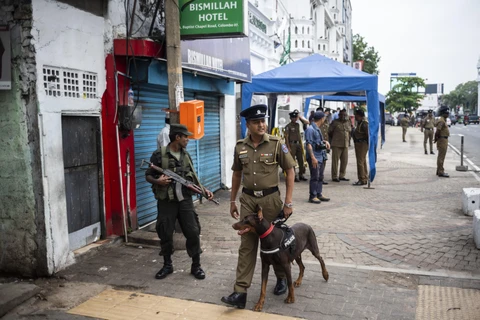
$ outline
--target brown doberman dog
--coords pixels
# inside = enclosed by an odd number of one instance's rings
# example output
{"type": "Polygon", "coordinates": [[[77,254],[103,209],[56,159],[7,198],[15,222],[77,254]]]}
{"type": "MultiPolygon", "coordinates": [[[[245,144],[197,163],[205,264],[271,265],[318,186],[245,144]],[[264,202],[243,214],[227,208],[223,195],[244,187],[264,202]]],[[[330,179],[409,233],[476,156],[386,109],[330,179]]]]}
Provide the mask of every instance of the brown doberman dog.
{"type": "Polygon", "coordinates": [[[321,266],[323,278],[328,281],[329,275],[324,262],[320,255],[314,231],[309,225],[302,223],[298,223],[291,226],[295,236],[296,243],[293,251],[286,250],[282,250],[282,241],[284,237],[284,231],[280,228],[275,227],[263,218],[262,208],[258,204],[256,208],[257,213],[246,216],[243,220],[231,225],[241,235],[251,231],[259,235],[261,246],[262,276],[261,277],[262,281],[260,297],[253,310],[256,311],[262,311],[265,300],[266,290],[269,270],[271,265],[284,269],[286,275],[288,288],[288,295],[284,303],[295,303],[294,288],[301,285],[305,267],[302,262],[301,253],[306,249],[310,250],[313,255],[317,258],[321,266]],[[298,279],[292,283],[291,265],[294,259],[297,263],[300,270],[298,279]]]}

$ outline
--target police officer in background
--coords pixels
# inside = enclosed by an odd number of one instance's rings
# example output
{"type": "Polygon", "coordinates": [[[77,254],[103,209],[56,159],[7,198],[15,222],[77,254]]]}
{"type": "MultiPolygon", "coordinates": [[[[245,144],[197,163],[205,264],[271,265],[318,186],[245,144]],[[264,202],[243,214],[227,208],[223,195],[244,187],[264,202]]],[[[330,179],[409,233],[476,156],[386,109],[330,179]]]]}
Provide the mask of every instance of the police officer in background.
{"type": "Polygon", "coordinates": [[[365,118],[365,114],[363,110],[357,109],[355,112],[355,119],[357,124],[352,134],[354,142],[355,151],[357,166],[357,173],[358,181],[352,184],[355,186],[366,185],[368,181],[368,173],[366,157],[369,147],[369,126],[368,122],[365,118]]]}
{"type": "MultiPolygon", "coordinates": [[[[328,133],[330,124],[331,114],[331,109],[329,108],[325,108],[325,111],[321,110],[316,110],[319,111],[323,111],[325,115],[325,120],[322,125],[321,123],[320,129],[323,137],[328,141],[329,137],[328,133]]],[[[324,160],[323,167],[323,171],[322,175],[324,176],[325,169],[327,164],[328,156],[329,155],[326,155],[324,160]]],[[[322,185],[326,185],[329,183],[323,179],[322,183],[324,184],[322,185]]],[[[329,154],[330,150],[330,149],[326,150],[329,154]]]]}
{"type": "Polygon", "coordinates": [[[405,113],[403,118],[401,119],[400,124],[401,122],[402,132],[402,136],[403,142],[408,142],[405,139],[408,127],[409,127],[409,117],[408,113],[405,113]]]}
{"type": "Polygon", "coordinates": [[[442,106],[439,111],[440,117],[436,124],[435,140],[434,141],[437,145],[438,154],[437,159],[437,170],[436,174],[440,177],[444,177],[448,178],[449,176],[444,169],[444,161],[448,147],[449,129],[446,120],[449,115],[449,108],[445,106],[442,106]]]}
{"type": "MultiPolygon", "coordinates": [[[[237,142],[234,152],[230,213],[234,219],[242,219],[248,215],[256,212],[256,204],[260,205],[263,209],[263,216],[268,221],[273,221],[283,209],[284,216],[288,217],[292,213],[293,207],[292,198],[295,173],[294,169],[295,163],[285,143],[278,138],[267,134],[265,121],[267,105],[256,105],[241,111],[240,116],[245,117],[249,135],[244,139],[237,142]],[[278,166],[286,172],[286,192],[284,202],[282,202],[278,188],[279,178],[278,166]],[[242,183],[243,187],[239,201],[241,205],[240,214],[236,204],[236,197],[242,183]]],[[[246,303],[247,291],[251,284],[256,264],[259,239],[258,235],[247,231],[248,232],[238,232],[241,236],[234,291],[231,295],[222,297],[222,302],[243,309],[246,303]]],[[[278,280],[274,290],[274,295],[280,295],[287,291],[286,276],[283,270],[274,270],[278,280]]]]}
{"type": "MultiPolygon", "coordinates": [[[[299,172],[298,179],[295,175],[295,182],[303,181],[307,181],[308,179],[304,177],[305,171],[305,166],[304,151],[302,145],[302,139],[300,127],[300,123],[298,123],[299,117],[299,110],[295,110],[289,114],[291,122],[285,126],[285,140],[288,148],[293,158],[293,159],[297,161],[299,168],[299,172]]],[[[301,118],[302,124],[308,124],[308,120],[301,118]]]]}
{"type": "Polygon", "coordinates": [[[332,181],[336,182],[345,181],[349,181],[349,179],[345,178],[346,173],[346,169],[348,162],[348,146],[349,148],[351,129],[352,131],[351,123],[347,116],[346,109],[342,109],[339,113],[338,119],[332,122],[329,128],[329,133],[330,143],[332,151],[332,164],[331,169],[332,181]],[[340,160],[340,172],[338,172],[338,163],[340,160]]]}
{"type": "Polygon", "coordinates": [[[428,154],[427,149],[427,139],[429,142],[430,150],[430,154],[435,154],[433,151],[433,140],[435,124],[435,120],[433,116],[433,110],[429,109],[431,110],[428,110],[428,114],[423,120],[421,123],[421,131],[424,132],[424,148],[425,154],[428,154]]]}
{"type": "MultiPolygon", "coordinates": [[[[185,186],[181,186],[180,195],[176,191],[176,185],[168,176],[160,174],[150,167],[146,172],[146,180],[152,184],[152,190],[157,200],[157,207],[158,211],[156,229],[160,241],[161,249],[160,255],[164,258],[164,264],[162,268],[156,275],[156,279],[163,279],[173,272],[173,266],[171,257],[174,251],[173,242],[173,235],[177,218],[186,239],[186,247],[188,255],[192,258],[191,273],[196,279],[205,279],[205,274],[200,264],[200,255],[202,251],[200,247],[200,225],[195,211],[191,193],[185,186]]],[[[167,146],[157,149],[151,156],[150,162],[158,167],[171,170],[186,179],[195,183],[203,189],[209,200],[213,198],[213,194],[202,186],[194,170],[191,158],[186,149],[191,134],[185,125],[177,124],[170,124],[170,142],[167,146]]]]}

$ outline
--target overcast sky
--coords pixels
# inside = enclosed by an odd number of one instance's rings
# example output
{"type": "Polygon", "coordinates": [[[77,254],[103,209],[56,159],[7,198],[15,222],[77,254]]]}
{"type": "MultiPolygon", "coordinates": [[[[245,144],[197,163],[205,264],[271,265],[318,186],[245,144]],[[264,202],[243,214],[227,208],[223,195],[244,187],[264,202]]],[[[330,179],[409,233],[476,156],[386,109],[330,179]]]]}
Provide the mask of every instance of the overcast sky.
{"type": "Polygon", "coordinates": [[[390,73],[415,72],[420,77],[428,79],[426,83],[445,83],[445,94],[454,89],[458,84],[468,81],[477,79],[477,63],[480,56],[480,0],[351,0],[352,8],[352,26],[354,34],[358,33],[364,37],[370,46],[374,46],[381,56],[381,60],[379,64],[379,91],[384,94],[388,93],[390,73]]]}

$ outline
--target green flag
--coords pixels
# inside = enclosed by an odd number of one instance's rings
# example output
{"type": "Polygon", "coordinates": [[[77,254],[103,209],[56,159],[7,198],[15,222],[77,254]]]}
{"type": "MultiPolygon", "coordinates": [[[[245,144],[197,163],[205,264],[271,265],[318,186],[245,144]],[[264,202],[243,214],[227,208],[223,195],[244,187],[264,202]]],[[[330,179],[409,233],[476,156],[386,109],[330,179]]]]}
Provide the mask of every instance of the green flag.
{"type": "Polygon", "coordinates": [[[280,65],[284,65],[287,63],[290,53],[291,46],[290,35],[290,27],[289,30],[287,41],[284,47],[284,50],[281,56],[279,63],[280,65]]]}

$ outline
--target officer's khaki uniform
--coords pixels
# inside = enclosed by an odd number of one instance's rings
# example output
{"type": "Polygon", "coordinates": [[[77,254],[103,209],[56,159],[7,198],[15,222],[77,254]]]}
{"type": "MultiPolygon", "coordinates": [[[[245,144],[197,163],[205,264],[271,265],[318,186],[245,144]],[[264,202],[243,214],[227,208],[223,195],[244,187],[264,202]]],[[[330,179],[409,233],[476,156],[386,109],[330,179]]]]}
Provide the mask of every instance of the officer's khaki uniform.
{"type": "MultiPolygon", "coordinates": [[[[274,187],[278,187],[279,179],[278,166],[285,170],[295,167],[295,163],[285,144],[279,138],[265,134],[261,143],[255,148],[249,136],[244,139],[237,142],[234,154],[234,161],[232,167],[232,171],[242,171],[243,175],[242,184],[244,188],[256,191],[266,190],[274,187]]],[[[255,268],[259,238],[258,235],[251,233],[245,233],[241,237],[236,275],[236,282],[234,288],[234,292],[244,293],[248,287],[250,287],[255,268]]],[[[258,203],[263,209],[263,215],[266,220],[273,221],[281,211],[283,207],[283,203],[280,197],[280,192],[278,191],[263,197],[255,197],[242,192],[240,199],[241,206],[240,213],[240,220],[252,213],[256,212],[255,208],[258,203]]],[[[285,278],[284,271],[275,271],[278,278],[285,278]]]]}
{"type": "Polygon", "coordinates": [[[348,150],[350,138],[351,129],[352,129],[350,120],[348,119],[344,121],[337,119],[330,124],[329,131],[330,142],[332,151],[332,164],[331,171],[332,179],[345,178],[346,173],[346,169],[348,162],[348,150]],[[338,173],[338,163],[340,160],[340,176],[338,173]]]}
{"type": "Polygon", "coordinates": [[[435,124],[435,120],[433,116],[427,116],[422,122],[422,128],[424,131],[424,149],[426,154],[427,152],[427,140],[429,141],[430,151],[432,154],[433,150],[433,140],[435,124]]]}
{"type": "Polygon", "coordinates": [[[445,172],[444,167],[444,162],[448,146],[449,129],[444,117],[440,117],[436,125],[436,130],[439,132],[437,140],[437,148],[438,152],[437,163],[437,175],[441,175],[445,172]]]}
{"type": "Polygon", "coordinates": [[[368,183],[368,172],[366,158],[369,146],[369,133],[368,120],[362,119],[354,130],[353,136],[355,151],[357,166],[357,171],[358,181],[364,183],[368,183]]]}
{"type": "Polygon", "coordinates": [[[409,125],[409,119],[407,117],[403,117],[401,120],[402,132],[402,141],[405,142],[406,142],[405,137],[406,137],[406,133],[409,125]]]}
{"type": "Polygon", "coordinates": [[[290,150],[293,159],[297,161],[299,168],[299,175],[302,176],[305,174],[305,166],[304,155],[302,145],[302,140],[300,130],[300,123],[291,123],[291,122],[285,126],[285,138],[288,143],[290,150]]]}

